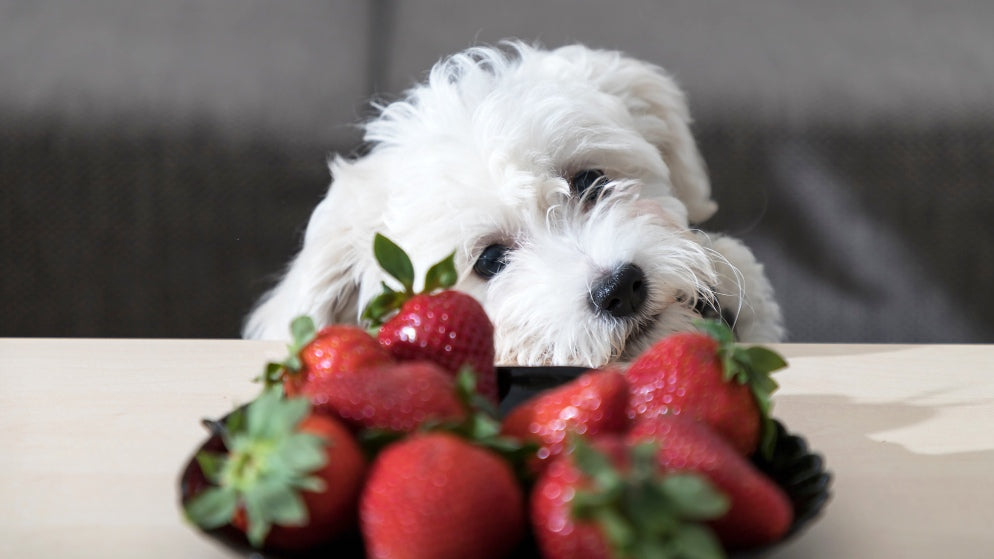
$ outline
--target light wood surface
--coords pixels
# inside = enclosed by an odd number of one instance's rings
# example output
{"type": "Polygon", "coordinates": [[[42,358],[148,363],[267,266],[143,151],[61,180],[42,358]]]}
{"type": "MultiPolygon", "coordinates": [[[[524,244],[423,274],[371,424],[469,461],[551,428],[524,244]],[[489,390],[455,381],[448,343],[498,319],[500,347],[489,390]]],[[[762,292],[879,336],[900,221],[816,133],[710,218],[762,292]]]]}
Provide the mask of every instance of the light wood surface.
{"type": "MultiPolygon", "coordinates": [[[[205,434],[198,420],[222,415],[256,395],[260,387],[252,381],[267,360],[281,358],[285,351],[281,343],[231,340],[172,340],[0,339],[0,557],[25,558],[74,557],[222,558],[234,556],[184,523],[179,512],[176,483],[181,469],[205,434]]],[[[765,556],[779,558],[994,558],[994,346],[791,345],[774,346],[788,357],[790,367],[776,376],[782,387],[775,400],[774,414],[824,456],[834,476],[833,497],[824,514],[804,532],[765,556]]]]}

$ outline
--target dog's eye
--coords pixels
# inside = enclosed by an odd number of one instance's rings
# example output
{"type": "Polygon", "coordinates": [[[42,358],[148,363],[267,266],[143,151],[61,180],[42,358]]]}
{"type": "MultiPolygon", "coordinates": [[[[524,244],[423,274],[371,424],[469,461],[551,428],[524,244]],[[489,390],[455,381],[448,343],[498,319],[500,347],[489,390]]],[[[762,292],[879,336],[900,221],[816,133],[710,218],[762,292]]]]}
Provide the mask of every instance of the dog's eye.
{"type": "Polygon", "coordinates": [[[596,200],[603,185],[605,176],[604,172],[598,169],[588,169],[576,173],[570,180],[571,190],[579,197],[590,200],[596,200]]]}
{"type": "Polygon", "coordinates": [[[480,276],[485,279],[490,279],[501,271],[507,265],[507,255],[510,250],[509,247],[498,244],[494,244],[486,247],[474,265],[474,271],[480,276]]]}

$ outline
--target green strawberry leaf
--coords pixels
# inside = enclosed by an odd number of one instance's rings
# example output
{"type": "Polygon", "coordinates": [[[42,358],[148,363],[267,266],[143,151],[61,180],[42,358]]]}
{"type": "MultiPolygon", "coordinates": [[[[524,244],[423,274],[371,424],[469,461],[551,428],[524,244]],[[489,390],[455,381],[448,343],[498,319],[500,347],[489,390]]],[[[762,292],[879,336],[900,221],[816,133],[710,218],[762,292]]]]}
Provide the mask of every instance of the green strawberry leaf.
{"type": "MultiPolygon", "coordinates": [[[[625,518],[620,511],[610,508],[602,507],[593,510],[590,514],[590,519],[597,523],[600,527],[605,537],[614,549],[623,550],[629,550],[635,545],[638,537],[636,532],[629,519],[625,518]]],[[[624,557],[628,555],[620,555],[624,557]]]]}
{"type": "Polygon", "coordinates": [[[288,358],[281,364],[286,372],[293,373],[299,372],[302,366],[299,355],[302,350],[316,338],[317,334],[317,330],[312,318],[308,316],[304,315],[296,318],[292,321],[290,326],[292,343],[288,347],[288,358]]]}
{"type": "Polygon", "coordinates": [[[727,346],[735,343],[734,334],[731,328],[725,322],[718,320],[706,320],[702,319],[694,322],[698,329],[709,335],[717,341],[720,346],[727,346]]]}
{"type": "Polygon", "coordinates": [[[684,559],[684,556],[680,555],[674,551],[675,548],[672,541],[666,541],[658,539],[652,539],[642,538],[634,542],[628,556],[631,559],[679,558],[684,559]]]}
{"type": "Polygon", "coordinates": [[[767,348],[760,346],[753,346],[744,349],[747,359],[753,371],[769,373],[787,367],[787,362],[781,355],[767,348]]]}
{"type": "Polygon", "coordinates": [[[227,446],[230,436],[240,434],[245,432],[247,428],[246,419],[246,414],[244,408],[238,408],[229,414],[224,424],[224,440],[227,446]]]}
{"type": "Polygon", "coordinates": [[[298,492],[294,491],[288,491],[282,479],[266,479],[261,481],[244,493],[243,497],[247,511],[251,511],[249,519],[250,523],[254,521],[287,526],[300,526],[306,524],[308,516],[306,507],[298,492]]]}
{"type": "Polygon", "coordinates": [[[318,493],[325,491],[327,488],[327,484],[319,476],[308,476],[310,477],[294,478],[288,482],[293,487],[304,491],[308,491],[318,493]]]}
{"type": "Polygon", "coordinates": [[[465,419],[455,424],[428,425],[429,429],[437,427],[449,430],[470,440],[480,443],[485,443],[499,437],[501,425],[497,418],[498,411],[495,405],[477,392],[477,375],[471,366],[463,366],[455,376],[455,389],[457,398],[462,404],[466,412],[465,419]]]}
{"type": "Polygon", "coordinates": [[[242,495],[247,520],[246,535],[250,544],[256,548],[261,548],[271,528],[271,524],[265,517],[265,513],[260,499],[256,498],[249,498],[247,494],[242,495]]]}
{"type": "MultiPolygon", "coordinates": [[[[281,392],[275,387],[264,391],[246,410],[246,433],[249,438],[267,438],[289,430],[290,419],[279,412],[283,401],[281,392]]],[[[299,413],[300,404],[293,404],[295,411],[294,415],[298,422],[301,417],[299,413]]],[[[306,413],[306,400],[304,400],[305,408],[306,413]]]]}
{"type": "MultiPolygon", "coordinates": [[[[280,405],[278,411],[270,419],[264,434],[268,437],[282,441],[287,437],[293,437],[295,428],[301,421],[309,415],[311,408],[308,398],[283,398],[282,391],[274,391],[280,405]]],[[[312,437],[306,435],[302,438],[308,439],[312,437]]],[[[319,447],[319,443],[312,445],[319,447]]]]}
{"type": "Polygon", "coordinates": [[[312,318],[306,315],[302,315],[295,318],[291,323],[290,327],[293,343],[291,347],[291,353],[297,353],[308,344],[316,338],[317,330],[312,318]]]}
{"type": "Polygon", "coordinates": [[[727,512],[730,506],[729,499],[719,492],[702,476],[693,474],[672,474],[665,477],[660,483],[660,489],[668,498],[672,502],[677,513],[686,518],[698,520],[705,520],[719,517],[727,512]]]}
{"type": "Polygon", "coordinates": [[[275,386],[281,383],[285,372],[289,369],[287,362],[278,363],[276,362],[268,362],[265,367],[263,373],[253,381],[263,383],[266,388],[275,386]]]}
{"type": "Polygon", "coordinates": [[[374,256],[381,267],[391,276],[400,282],[404,289],[404,292],[411,296],[414,292],[413,287],[415,278],[413,265],[407,254],[395,243],[380,233],[375,233],[373,246],[374,256]]]}
{"type": "Polygon", "coordinates": [[[686,559],[721,559],[725,557],[724,549],[711,531],[705,526],[689,524],[675,534],[671,546],[672,552],[671,556],[686,559]]]}
{"type": "Polygon", "coordinates": [[[188,520],[204,529],[209,530],[220,527],[230,522],[235,513],[239,499],[234,489],[229,487],[224,488],[212,487],[205,490],[188,501],[184,507],[185,516],[188,520]]]}
{"type": "Polygon", "coordinates": [[[494,420],[499,430],[499,422],[496,418],[499,416],[499,411],[496,405],[477,391],[477,373],[470,365],[465,365],[461,367],[456,376],[456,384],[457,396],[463,404],[467,411],[481,413],[494,420]]]}
{"type": "Polygon", "coordinates": [[[430,293],[437,290],[449,288],[455,284],[458,278],[454,263],[455,251],[441,261],[430,267],[426,274],[425,283],[423,290],[424,293],[430,293]]]}
{"type": "Polygon", "coordinates": [[[383,284],[383,291],[369,301],[363,311],[361,318],[370,323],[373,328],[377,327],[383,324],[388,316],[402,307],[403,303],[407,301],[410,296],[403,292],[395,291],[385,284],[383,284]]]}
{"type": "Polygon", "coordinates": [[[219,479],[227,457],[224,453],[205,451],[201,451],[196,454],[195,458],[205,477],[210,482],[216,484],[219,479]]]}
{"type": "Polygon", "coordinates": [[[297,432],[281,439],[274,451],[274,458],[278,458],[278,463],[281,469],[304,472],[315,471],[328,464],[328,455],[322,445],[323,439],[315,434],[297,432]]]}
{"type": "Polygon", "coordinates": [[[609,491],[620,485],[622,481],[618,472],[611,463],[608,457],[588,444],[583,437],[571,434],[572,440],[571,445],[574,464],[580,471],[593,480],[596,485],[609,491]]]}
{"type": "Polygon", "coordinates": [[[478,440],[487,440],[492,439],[498,436],[500,432],[500,424],[492,418],[480,413],[470,413],[468,417],[467,433],[470,438],[478,440]]]}

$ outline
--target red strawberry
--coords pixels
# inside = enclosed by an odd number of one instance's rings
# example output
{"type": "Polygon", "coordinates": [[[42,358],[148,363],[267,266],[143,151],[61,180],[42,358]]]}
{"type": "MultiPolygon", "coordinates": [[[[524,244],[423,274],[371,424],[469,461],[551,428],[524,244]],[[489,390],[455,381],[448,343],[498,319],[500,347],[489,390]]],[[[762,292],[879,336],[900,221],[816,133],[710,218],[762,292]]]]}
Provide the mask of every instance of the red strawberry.
{"type": "Polygon", "coordinates": [[[317,413],[334,415],[355,428],[388,430],[398,432],[412,432],[427,421],[458,421],[466,416],[466,406],[459,396],[454,379],[437,365],[428,361],[391,363],[360,370],[350,374],[331,375],[312,379],[302,388],[303,394],[311,400],[317,413]]]}
{"type": "Polygon", "coordinates": [[[310,317],[300,316],[291,323],[292,342],[289,347],[290,355],[283,363],[269,363],[264,377],[269,385],[282,382],[286,394],[290,396],[298,395],[309,381],[343,373],[349,373],[363,368],[390,363],[393,359],[374,337],[359,327],[348,325],[330,325],[315,333],[315,326],[310,317]]]}
{"type": "Polygon", "coordinates": [[[403,291],[396,291],[384,285],[384,292],[372,300],[364,311],[364,317],[380,328],[377,340],[396,358],[402,360],[430,360],[439,364],[454,376],[464,367],[471,367],[477,376],[477,391],[496,404],[498,395],[494,356],[493,326],[480,303],[467,294],[446,289],[453,285],[457,277],[453,262],[454,254],[433,266],[427,272],[423,291],[416,294],[413,289],[414,276],[412,263],[402,249],[379,233],[374,240],[374,251],[381,266],[403,285],[403,291]]]}
{"type": "Polygon", "coordinates": [[[629,432],[628,441],[632,444],[643,441],[656,442],[659,446],[657,457],[659,466],[667,470],[681,472],[695,472],[705,476],[730,499],[731,506],[726,514],[713,522],[712,526],[726,547],[738,549],[770,544],[782,539],[794,519],[790,501],[781,488],[754,467],[750,462],[705,424],[677,415],[659,415],[637,421],[629,432]]]}
{"type": "Polygon", "coordinates": [[[660,414],[682,414],[706,423],[727,439],[744,455],[752,455],[760,446],[765,455],[772,451],[775,433],[769,414],[771,393],[778,387],[768,374],[787,365],[781,356],[765,348],[757,347],[744,348],[735,343],[730,329],[721,322],[711,321],[702,324],[704,331],[673,334],[658,342],[636,359],[625,372],[631,388],[629,417],[650,417],[660,414]]]}
{"type": "Polygon", "coordinates": [[[589,444],[579,437],[575,438],[573,448],[552,461],[537,480],[530,497],[530,517],[537,544],[544,559],[603,559],[624,557],[656,559],[722,557],[721,546],[702,522],[725,512],[728,503],[702,477],[690,475],[668,475],[660,470],[655,460],[656,448],[652,445],[628,446],[621,436],[612,434],[598,437],[589,444]]]}
{"type": "Polygon", "coordinates": [[[509,466],[496,454],[449,433],[433,432],[413,436],[387,447],[374,462],[360,501],[360,526],[369,557],[376,559],[495,559],[507,556],[523,537],[525,526],[524,494],[509,466]]]}
{"type": "Polygon", "coordinates": [[[568,446],[568,436],[571,432],[592,437],[604,433],[622,433],[629,423],[626,411],[628,400],[628,387],[624,375],[615,369],[590,371],[559,387],[547,390],[512,409],[502,422],[501,433],[527,441],[531,441],[540,445],[537,455],[540,460],[546,460],[559,454],[568,446]]]}
{"type": "Polygon", "coordinates": [[[207,530],[230,524],[243,531],[252,545],[269,549],[296,550],[308,549],[328,542],[355,529],[358,501],[366,466],[364,455],[350,432],[336,419],[312,414],[305,398],[283,399],[277,390],[267,390],[243,411],[230,415],[223,438],[226,452],[201,452],[196,458],[206,477],[213,484],[186,501],[185,511],[189,519],[207,530]]]}
{"type": "Polygon", "coordinates": [[[494,361],[495,352],[494,347],[493,326],[481,305],[469,295],[461,292],[447,290],[432,294],[417,294],[403,304],[398,313],[381,326],[378,336],[379,342],[398,360],[428,359],[434,361],[453,374],[457,374],[462,367],[469,365],[478,376],[478,391],[496,402],[497,388],[494,361]]]}

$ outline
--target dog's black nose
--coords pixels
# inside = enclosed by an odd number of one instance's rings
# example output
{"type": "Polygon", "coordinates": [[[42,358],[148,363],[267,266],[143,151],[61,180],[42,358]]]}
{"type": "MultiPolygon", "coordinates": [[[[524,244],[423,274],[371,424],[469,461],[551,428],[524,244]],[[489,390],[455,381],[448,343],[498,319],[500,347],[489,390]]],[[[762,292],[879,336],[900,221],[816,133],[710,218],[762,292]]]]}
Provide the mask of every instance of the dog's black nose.
{"type": "Polygon", "coordinates": [[[596,311],[605,313],[618,318],[628,317],[638,312],[646,301],[648,293],[648,284],[643,270],[635,264],[627,263],[617,268],[593,286],[590,294],[591,304],[596,311]]]}

